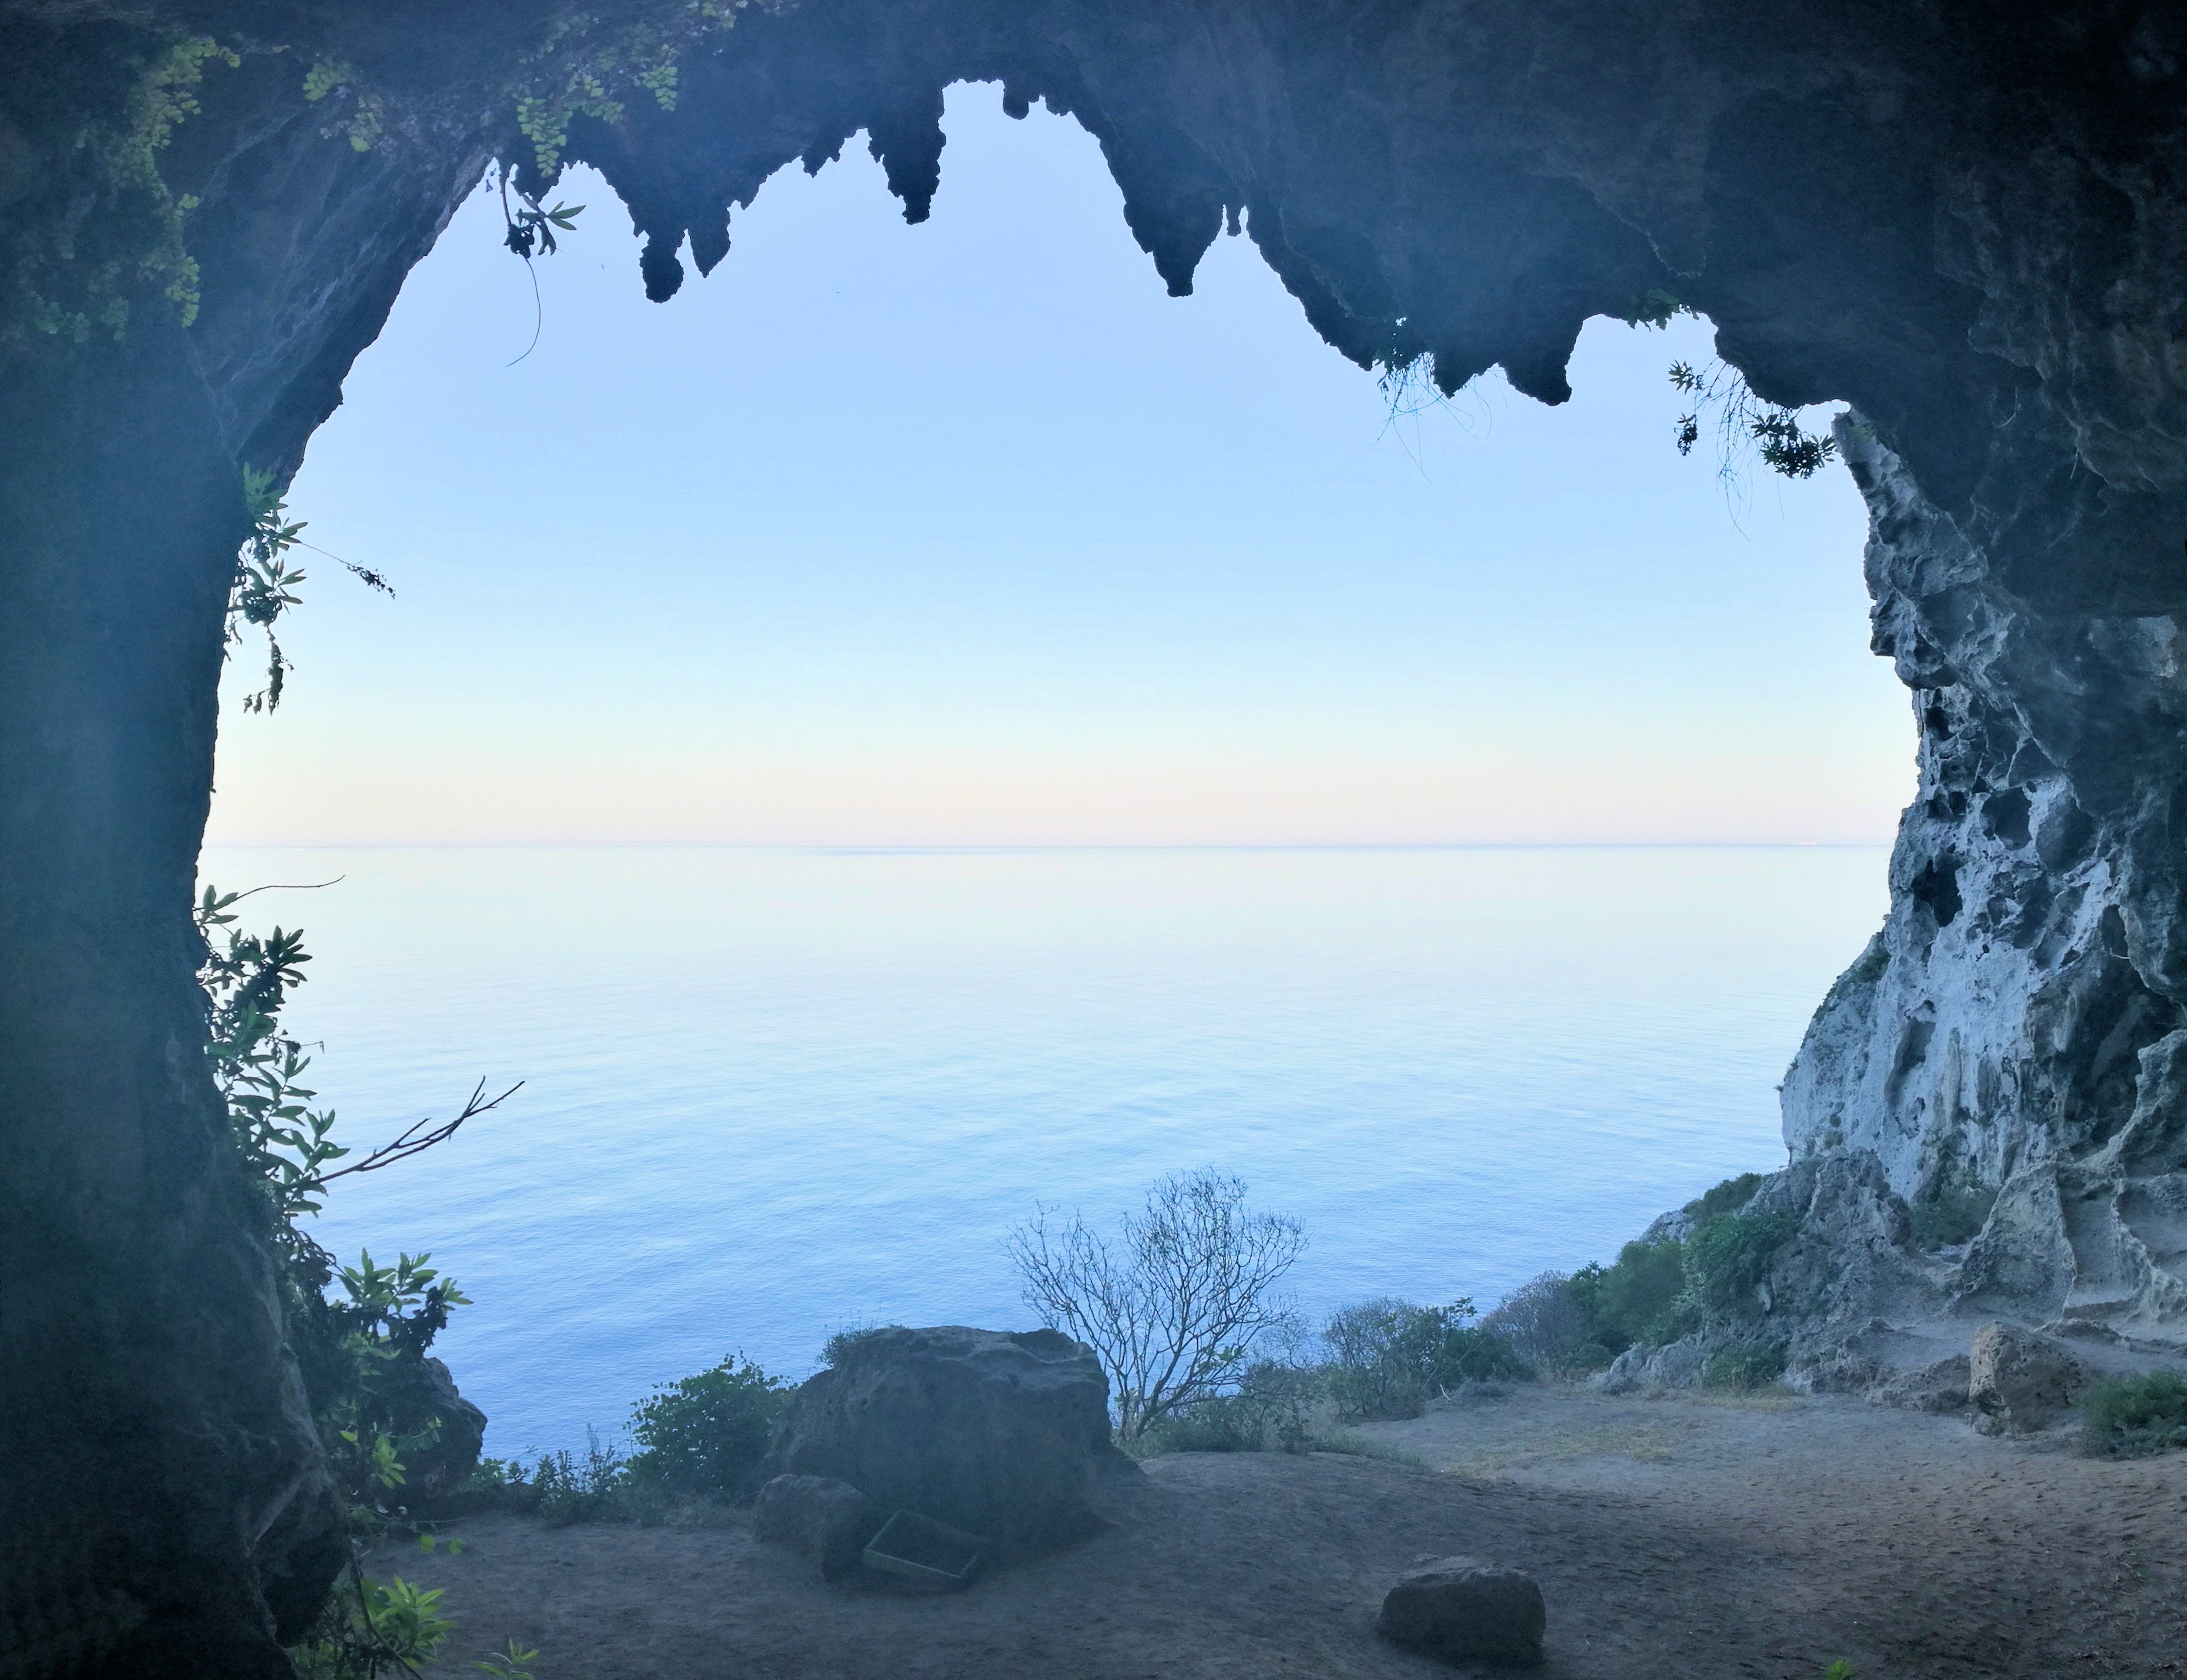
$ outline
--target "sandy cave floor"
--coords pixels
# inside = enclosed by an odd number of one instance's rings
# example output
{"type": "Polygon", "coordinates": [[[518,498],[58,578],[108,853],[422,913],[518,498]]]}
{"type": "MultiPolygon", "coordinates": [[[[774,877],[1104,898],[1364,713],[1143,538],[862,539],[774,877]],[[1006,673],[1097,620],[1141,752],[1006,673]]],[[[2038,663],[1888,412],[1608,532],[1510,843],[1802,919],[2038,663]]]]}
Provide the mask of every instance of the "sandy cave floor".
{"type": "Polygon", "coordinates": [[[438,1673],[460,1673],[510,1635],[539,1649],[538,1680],[839,1680],[1435,1676],[1454,1671],[1386,1646],[1372,1632],[1379,1599],[1397,1574],[1422,1555],[1472,1553],[1535,1572],[1549,1606],[1547,1677],[1612,1680],[1748,1675],[1817,1680],[1830,1659],[1847,1657],[1863,1680],[1961,1680],[1961,1677],[2187,1674],[2187,1453],[2124,1463],[2081,1459],[2058,1437],[2027,1444],[1977,1437],[1962,1423],[1833,1400],[1606,1397],[1585,1390],[1529,1386],[1359,1432],[1419,1463],[1336,1455],[1182,1455],[1151,1460],[1109,1530],[1074,1551],[994,1575],[961,1595],[932,1599],[824,1586],[791,1555],[755,1543],[739,1515],[716,1525],[552,1527],[501,1514],[446,1525],[469,1544],[455,1559],[407,1549],[380,1565],[447,1592],[443,1609],[459,1624],[438,1673]]]}

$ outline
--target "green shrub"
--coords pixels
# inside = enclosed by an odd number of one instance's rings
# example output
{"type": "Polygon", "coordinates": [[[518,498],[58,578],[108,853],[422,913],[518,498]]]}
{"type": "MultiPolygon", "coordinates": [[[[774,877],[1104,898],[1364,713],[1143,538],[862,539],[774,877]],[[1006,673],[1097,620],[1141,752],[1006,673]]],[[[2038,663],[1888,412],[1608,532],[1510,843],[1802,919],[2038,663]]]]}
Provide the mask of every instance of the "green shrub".
{"type": "Polygon", "coordinates": [[[1762,1282],[1775,1254],[1798,1229],[1799,1221],[1795,1216],[1778,1214],[1719,1214],[1699,1225],[1684,1244],[1683,1268],[1685,1289],[1694,1303],[1710,1314],[1731,1314],[1751,1304],[1753,1290],[1762,1282]]]}
{"type": "Polygon", "coordinates": [[[555,1525],[600,1521],[658,1522],[666,1516],[666,1504],[658,1485],[641,1483],[631,1475],[630,1462],[613,1442],[603,1443],[595,1430],[588,1428],[588,1448],[581,1458],[565,1450],[541,1457],[528,1483],[536,1492],[536,1510],[541,1520],[555,1525]]]}
{"type": "MultiPolygon", "coordinates": [[[[1481,1319],[1480,1328],[1503,1337],[1521,1359],[1540,1370],[1555,1374],[1577,1374],[1608,1365],[1615,1356],[1592,1304],[1593,1296],[1575,1278],[1549,1271],[1521,1285],[1481,1319]]],[[[1600,1267],[1588,1267],[1589,1286],[1602,1274],[1600,1267]]]]}
{"type": "Polygon", "coordinates": [[[288,1651],[299,1680],[368,1680],[391,1672],[416,1674],[419,1665],[432,1665],[454,1624],[439,1613],[444,1589],[423,1590],[396,1576],[385,1583],[362,1574],[356,1577],[356,1599],[329,1611],[314,1638],[288,1651]]]}
{"type": "Polygon", "coordinates": [[[1783,1375],[1787,1363],[1783,1347],[1763,1342],[1741,1342],[1730,1345],[1717,1352],[1703,1368],[1702,1387],[1712,1390],[1750,1391],[1771,1384],[1783,1375]]]}
{"type": "Polygon", "coordinates": [[[1764,1183],[1766,1175],[1751,1172],[1723,1181],[1695,1201],[1688,1204],[1683,1211],[1698,1225],[1723,1214],[1741,1211],[1764,1183]]]}
{"type": "Polygon", "coordinates": [[[734,1354],[714,1368],[661,1387],[634,1408],[631,1433],[641,1449],[628,1463],[631,1478],[679,1495],[740,1499],[756,1491],[758,1469],[791,1386],[734,1354]]]}
{"type": "Polygon", "coordinates": [[[1326,1406],[1329,1386],[1325,1368],[1307,1368],[1265,1360],[1249,1368],[1235,1392],[1203,1400],[1178,1408],[1156,1421],[1143,1437],[1152,1452],[1303,1452],[1318,1449],[1323,1441],[1315,1422],[1326,1406]]]}
{"type": "Polygon", "coordinates": [[[1340,1413],[1348,1420],[1391,1419],[1418,1416],[1429,1400],[1466,1383],[1531,1377],[1534,1373],[1502,1334],[1470,1322],[1476,1315],[1470,1300],[1462,1299],[1446,1307],[1428,1307],[1385,1296],[1342,1309],[1330,1320],[1324,1336],[1336,1357],[1329,1369],[1328,1382],[1340,1413]]]}
{"type": "Polygon", "coordinates": [[[2187,1446],[2187,1374],[2167,1368],[2135,1375],[2102,1379],[2091,1385],[2080,1403],[2084,1424],[2083,1447],[2092,1453],[2111,1456],[2139,1456],[2187,1446]]]}
{"type": "Polygon", "coordinates": [[[1573,1276],[1573,1285],[1599,1327],[1597,1338],[1615,1352],[1633,1345],[1653,1346],[1673,1340],[1689,1327],[1683,1296],[1684,1288],[1684,1246],[1676,1238],[1627,1243],[1612,1267],[1588,1266],[1573,1276]]]}
{"type": "Polygon", "coordinates": [[[1997,1190],[1975,1183],[1941,1188],[1931,1197],[1911,1208],[1912,1236],[1918,1247],[1928,1251],[1957,1246],[1971,1239],[1982,1230],[1997,1200],[1997,1190]]]}
{"type": "Polygon", "coordinates": [[[897,1325],[869,1326],[840,1330],[830,1334],[824,1344],[823,1363],[830,1368],[841,1368],[857,1342],[880,1329],[903,1328],[897,1325]]]}

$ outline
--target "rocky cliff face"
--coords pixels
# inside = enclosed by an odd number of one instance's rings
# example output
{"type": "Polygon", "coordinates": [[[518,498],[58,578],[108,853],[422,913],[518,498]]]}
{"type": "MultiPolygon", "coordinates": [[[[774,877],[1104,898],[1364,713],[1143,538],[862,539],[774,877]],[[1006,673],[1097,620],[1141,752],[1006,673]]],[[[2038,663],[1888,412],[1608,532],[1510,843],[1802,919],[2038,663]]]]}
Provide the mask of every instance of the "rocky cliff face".
{"type": "Polygon", "coordinates": [[[277,0],[0,0],[0,1098],[10,1149],[0,1172],[0,1430],[36,1447],[0,1484],[0,1674],[278,1673],[267,1600],[310,1543],[317,1483],[263,1255],[197,1052],[188,895],[210,781],[222,601],[243,516],[233,488],[240,464],[291,469],[400,287],[488,155],[535,156],[542,106],[569,116],[565,155],[600,166],[649,239],[642,281],[664,299],[727,250],[734,212],[784,162],[818,166],[863,130],[916,222],[939,179],[942,89],[966,78],[1075,114],[1099,140],[1156,273],[1176,292],[1223,227],[1243,228],[1330,342],[1363,363],[1431,368],[1445,390],[1500,363],[1520,390],[1555,402],[1580,323],[1666,294],[1715,319],[1723,354],[1771,401],[1852,402],[1844,448],[1871,503],[1877,638],[1914,691],[1924,784],[1900,835],[1887,926],[1825,1002],[1785,1087],[1791,1167],[1766,1194],[1805,1216],[1801,1333],[1971,1312],[2094,1318],[2142,1336],[2180,1334],[2187,934],[2179,859],[2183,701],[2173,651],[2187,598],[2186,13],[2159,0],[1971,6],[1958,0],[824,0],[741,11],[726,32],[679,0],[606,0],[579,19],[549,0],[331,8],[277,0]],[[210,42],[200,86],[173,104],[175,55],[210,42]],[[632,78],[676,49],[674,110],[632,78]],[[576,110],[588,76],[614,84],[619,121],[576,110]]]}
{"type": "MultiPolygon", "coordinates": [[[[2180,977],[2179,739],[2186,715],[2176,615],[2043,614],[1999,585],[1988,555],[1924,493],[1902,461],[1852,423],[1840,424],[1847,457],[1872,510],[1867,560],[1877,650],[1893,658],[1920,717],[1920,784],[1892,860],[1892,907],[1885,926],[1820,1007],[1783,1089],[1786,1143],[1796,1162],[1869,1161],[1871,1185],[1905,1204],[1897,1274],[1868,1301],[1847,1295],[1840,1312],[2067,1319],[2175,1343],[2187,1335],[2187,1135],[2180,1057],[2187,1044],[2180,977]]],[[[1828,1192],[1812,1210],[1827,1228],[1846,1214],[1828,1192]]]]}

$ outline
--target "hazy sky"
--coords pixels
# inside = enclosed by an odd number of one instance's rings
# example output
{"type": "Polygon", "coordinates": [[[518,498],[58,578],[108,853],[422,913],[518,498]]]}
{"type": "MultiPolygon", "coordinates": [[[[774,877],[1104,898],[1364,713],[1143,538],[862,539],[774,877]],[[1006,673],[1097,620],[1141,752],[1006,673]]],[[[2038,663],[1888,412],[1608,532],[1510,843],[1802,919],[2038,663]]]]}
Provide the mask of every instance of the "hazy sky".
{"type": "MultiPolygon", "coordinates": [[[[566,183],[588,207],[561,254],[538,264],[545,330],[531,355],[531,289],[484,198],[463,211],[358,366],[291,492],[310,538],[393,581],[391,602],[308,553],[306,602],[283,633],[298,667],[278,714],[226,713],[211,839],[228,842],[692,841],[863,844],[1885,840],[1913,783],[1904,691],[1866,648],[1859,501],[1839,468],[1808,484],[1757,483],[1734,508],[1706,461],[1675,454],[1667,363],[1707,356],[1707,329],[1589,326],[1561,409],[1519,398],[1494,374],[1450,404],[1396,420],[1377,383],[1322,345],[1245,239],[1218,241],[1189,300],[1171,300],[1128,234],[1094,143],[1067,119],[1006,120],[994,87],[957,88],[932,221],[908,229],[861,146],[811,180],[793,166],[736,218],[728,261],[664,307],[644,301],[626,216],[596,177],[566,183]]],[[[229,672],[231,697],[256,684],[260,659],[247,648],[229,672]]]]}

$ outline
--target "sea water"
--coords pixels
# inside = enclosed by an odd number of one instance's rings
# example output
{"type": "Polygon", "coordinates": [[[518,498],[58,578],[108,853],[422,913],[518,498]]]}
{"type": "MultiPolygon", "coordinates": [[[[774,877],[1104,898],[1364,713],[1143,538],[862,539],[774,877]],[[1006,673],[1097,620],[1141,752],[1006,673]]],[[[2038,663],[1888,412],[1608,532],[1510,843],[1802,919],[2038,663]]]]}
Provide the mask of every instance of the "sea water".
{"type": "Polygon", "coordinates": [[[338,885],[250,899],[248,926],[303,925],[313,958],[287,1022],[315,1047],[312,1081],[359,1153],[420,1116],[453,1113],[476,1081],[523,1088],[430,1155],[334,1185],[315,1234],[346,1258],[428,1251],[469,1295],[437,1343],[502,1455],[582,1444],[588,1424],[613,1437],[650,1388],[739,1351],[775,1372],[802,1377],[832,1329],[889,1322],[1031,1327],[1004,1241],[1042,1203],[1112,1222],[1160,1173],[1209,1165],[1244,1178],[1254,1205],[1300,1219],[1308,1244],[1290,1283],[1308,1314],[1376,1294],[1486,1305],[1536,1273],[1610,1257],[1656,1216],[1731,1174],[1782,1164],[1775,1087],[1816,1003],[1880,921],[1886,897],[1881,848],[1407,849],[1403,850],[208,850],[204,876],[225,889],[340,879],[338,885]]]}

